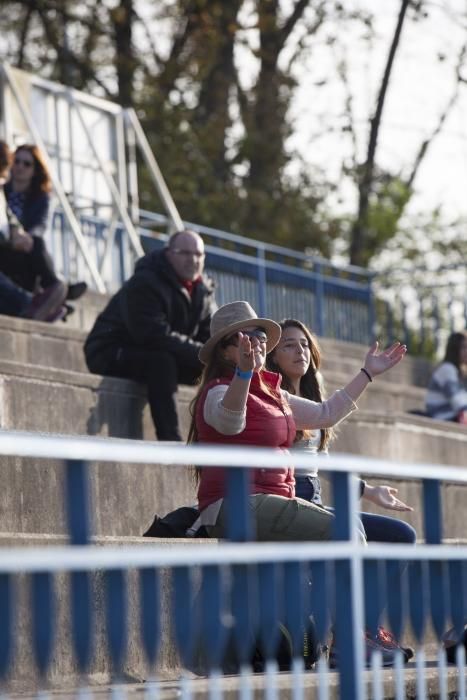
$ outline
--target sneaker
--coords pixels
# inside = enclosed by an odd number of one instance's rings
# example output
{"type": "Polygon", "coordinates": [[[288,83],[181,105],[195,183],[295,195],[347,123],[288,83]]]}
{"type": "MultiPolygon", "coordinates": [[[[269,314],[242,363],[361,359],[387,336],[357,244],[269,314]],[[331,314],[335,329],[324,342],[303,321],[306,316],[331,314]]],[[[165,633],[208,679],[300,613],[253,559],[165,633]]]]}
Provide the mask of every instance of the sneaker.
{"type": "Polygon", "coordinates": [[[86,282],[82,281],[81,282],[73,283],[68,285],[68,290],[67,294],[66,299],[74,301],[80,298],[87,290],[88,286],[86,282]]]}
{"type": "Polygon", "coordinates": [[[45,321],[61,307],[67,293],[67,287],[62,281],[58,281],[41,292],[34,295],[30,303],[22,315],[26,318],[37,320],[45,321]]]}
{"type": "Polygon", "coordinates": [[[394,650],[398,649],[402,651],[404,656],[404,662],[406,663],[414,657],[414,652],[413,648],[409,647],[402,647],[397,641],[394,635],[388,630],[379,625],[376,636],[376,641],[380,644],[385,648],[394,650]]]}
{"type": "MultiPolygon", "coordinates": [[[[394,667],[396,651],[402,650],[405,664],[413,655],[413,650],[408,647],[404,648],[398,645],[393,635],[382,628],[378,628],[378,634],[374,637],[367,632],[364,637],[365,645],[365,664],[367,667],[371,665],[371,659],[373,652],[377,651],[381,652],[382,662],[382,667],[394,667]]],[[[338,655],[333,638],[331,644],[329,655],[329,668],[337,668],[339,664],[338,655]]]]}

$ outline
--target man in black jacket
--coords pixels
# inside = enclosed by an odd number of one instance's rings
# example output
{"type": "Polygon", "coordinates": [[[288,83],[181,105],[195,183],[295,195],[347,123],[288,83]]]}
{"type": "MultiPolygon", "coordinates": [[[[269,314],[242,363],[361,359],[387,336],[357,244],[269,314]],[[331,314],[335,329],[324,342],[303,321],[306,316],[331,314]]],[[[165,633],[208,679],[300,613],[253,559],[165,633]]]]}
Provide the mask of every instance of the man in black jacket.
{"type": "Polygon", "coordinates": [[[145,383],[148,389],[148,398],[158,440],[181,440],[175,398],[178,384],[194,384],[201,373],[202,366],[198,358],[199,349],[209,337],[211,316],[216,309],[213,281],[202,275],[204,264],[204,246],[202,238],[196,232],[185,230],[174,233],[170,238],[167,247],[160,252],[152,252],[139,260],[133,275],[109,302],[97,319],[86,341],[84,349],[88,367],[92,373],[130,378],[145,383]]]}

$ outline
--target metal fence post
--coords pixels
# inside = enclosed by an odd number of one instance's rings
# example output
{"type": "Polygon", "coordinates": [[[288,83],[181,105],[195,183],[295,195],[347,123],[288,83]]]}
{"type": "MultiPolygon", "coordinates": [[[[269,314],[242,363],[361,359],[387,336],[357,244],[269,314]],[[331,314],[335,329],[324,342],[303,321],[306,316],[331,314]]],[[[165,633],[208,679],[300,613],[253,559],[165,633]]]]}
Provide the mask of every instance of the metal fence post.
{"type": "MultiPolygon", "coordinates": [[[[335,588],[336,599],[334,624],[341,688],[341,697],[359,700],[364,697],[362,676],[363,662],[363,624],[362,579],[361,562],[349,559],[335,561],[335,588]]],[[[335,510],[334,539],[356,541],[357,536],[355,519],[357,510],[356,485],[354,477],[349,473],[332,472],[332,484],[335,510]]]]}
{"type": "Polygon", "coordinates": [[[267,289],[266,291],[267,281],[266,268],[265,251],[264,246],[258,245],[257,252],[257,270],[258,292],[258,301],[259,317],[265,317],[267,313],[267,289]]]}
{"type": "Polygon", "coordinates": [[[316,325],[314,330],[318,336],[322,336],[326,333],[325,324],[325,320],[324,305],[325,301],[324,296],[324,284],[322,272],[322,266],[318,263],[316,263],[316,275],[315,298],[315,313],[316,325]]]}

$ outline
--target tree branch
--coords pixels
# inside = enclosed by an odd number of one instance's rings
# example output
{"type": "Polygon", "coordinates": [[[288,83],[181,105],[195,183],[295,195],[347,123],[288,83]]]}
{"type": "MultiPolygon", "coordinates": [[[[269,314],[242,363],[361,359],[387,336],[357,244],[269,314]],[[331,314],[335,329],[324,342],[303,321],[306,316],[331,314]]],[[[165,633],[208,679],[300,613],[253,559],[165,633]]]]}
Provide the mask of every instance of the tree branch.
{"type": "Polygon", "coordinates": [[[432,143],[441,132],[444,125],[453,108],[459,99],[460,91],[460,87],[462,83],[466,82],[462,76],[461,71],[467,52],[467,43],[465,43],[460,51],[456,69],[456,74],[457,78],[454,91],[446,106],[440,115],[438,122],[436,126],[428,137],[421,143],[410,174],[405,182],[408,188],[412,188],[415,179],[418,173],[420,167],[432,143]]]}

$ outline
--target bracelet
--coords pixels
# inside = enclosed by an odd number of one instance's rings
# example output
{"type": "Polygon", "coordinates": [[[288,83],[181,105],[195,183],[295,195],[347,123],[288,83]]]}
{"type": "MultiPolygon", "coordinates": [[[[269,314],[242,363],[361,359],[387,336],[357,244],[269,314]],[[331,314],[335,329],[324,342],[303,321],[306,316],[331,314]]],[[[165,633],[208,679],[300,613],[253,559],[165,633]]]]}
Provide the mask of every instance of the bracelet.
{"type": "Polygon", "coordinates": [[[235,375],[240,378],[245,380],[249,380],[252,378],[253,374],[253,370],[249,370],[243,371],[237,366],[235,371],[235,375]]]}
{"type": "Polygon", "coordinates": [[[374,381],[373,380],[369,372],[363,367],[362,366],[361,370],[367,377],[370,382],[374,381]]]}

